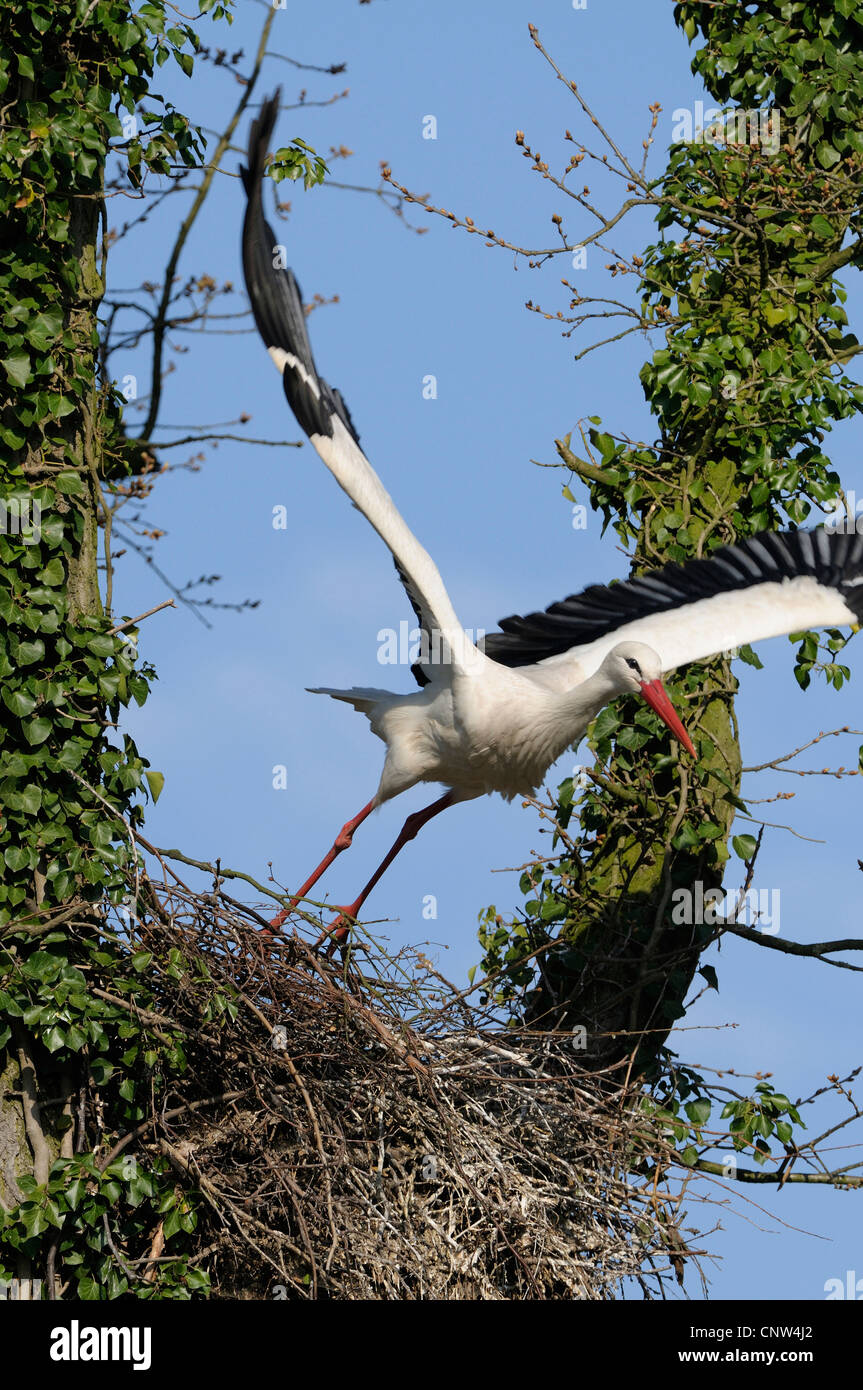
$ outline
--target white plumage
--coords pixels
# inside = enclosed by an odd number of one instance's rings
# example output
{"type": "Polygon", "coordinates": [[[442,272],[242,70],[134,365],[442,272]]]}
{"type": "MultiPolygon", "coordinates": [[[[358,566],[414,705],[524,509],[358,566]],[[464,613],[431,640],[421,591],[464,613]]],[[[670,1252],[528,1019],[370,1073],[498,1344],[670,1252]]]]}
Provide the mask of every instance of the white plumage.
{"type": "Polygon", "coordinates": [[[809,532],[765,533],[681,566],[672,566],[607,587],[595,586],[533,615],[508,618],[478,648],[461,625],[434,561],[410,530],[364,454],[342,397],[318,374],[309,342],[299,287],[291,271],[278,266],[275,239],[263,216],[261,187],[268,145],[278,110],[278,93],[264,107],[251,129],[248,170],[242,170],[248,201],[243,230],[243,268],[256,323],[279,373],[292,411],[330,472],[388,546],[422,629],[424,649],[414,671],[421,688],[407,695],[364,686],[348,690],[315,687],[364,714],[387,748],[383,771],[375,797],[341,830],[329,852],[272,925],[280,926],[296,903],[307,894],[371,810],[420,782],[441,783],[450,790],[425,810],[409,817],[389,854],[355,900],[333,926],[340,938],[391,860],[427,820],[453,803],[496,791],[508,799],[536,791],[554,760],[579,740],[601,707],[626,692],[640,693],[692,755],[696,753],[660,682],[663,672],[763,638],[816,627],[856,624],[863,613],[863,536],[809,532]]]}
{"type": "Polygon", "coordinates": [[[421,781],[442,783],[456,791],[458,801],[496,792],[507,799],[535,793],[551,764],[570,746],[580,740],[591,720],[606,703],[624,692],[643,693],[643,685],[657,683],[662,672],[657,654],[641,642],[617,643],[590,676],[560,687],[546,682],[547,671],[538,665],[511,670],[474,649],[475,660],[467,670],[458,659],[434,666],[428,685],[408,695],[379,690],[312,688],[348,703],[368,717],[373,731],[387,744],[387,753],[375,804],[381,804],[421,781]]]}

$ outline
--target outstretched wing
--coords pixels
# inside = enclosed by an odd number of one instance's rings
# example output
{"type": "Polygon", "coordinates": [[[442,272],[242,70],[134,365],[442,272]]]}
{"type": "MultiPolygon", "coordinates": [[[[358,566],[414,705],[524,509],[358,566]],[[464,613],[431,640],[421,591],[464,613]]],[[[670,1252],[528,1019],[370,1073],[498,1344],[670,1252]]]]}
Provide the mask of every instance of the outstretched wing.
{"type": "Polygon", "coordinates": [[[406,524],[359,445],[357,434],[343,399],[318,373],[309,341],[301,294],[294,274],[279,264],[278,243],[262,212],[262,182],[268,147],[277,116],[279,96],[278,91],[263,107],[251,127],[247,169],[241,169],[247,200],[242,239],[243,270],[255,321],[269,353],[282,376],[285,393],[294,415],[332,475],[388,546],[411,599],[423,622],[432,624],[440,636],[436,647],[447,661],[465,670],[484,661],[458,620],[436,565],[406,524]]]}
{"type": "Polygon", "coordinates": [[[766,532],[714,551],[706,558],[668,566],[609,586],[592,586],[538,613],[502,619],[499,632],[486,635],[483,649],[493,660],[511,667],[531,667],[530,676],[551,687],[564,689],[596,668],[618,641],[641,640],[658,652],[664,671],[769,637],[821,627],[863,622],[863,536],[818,529],[812,531],[766,532]]]}

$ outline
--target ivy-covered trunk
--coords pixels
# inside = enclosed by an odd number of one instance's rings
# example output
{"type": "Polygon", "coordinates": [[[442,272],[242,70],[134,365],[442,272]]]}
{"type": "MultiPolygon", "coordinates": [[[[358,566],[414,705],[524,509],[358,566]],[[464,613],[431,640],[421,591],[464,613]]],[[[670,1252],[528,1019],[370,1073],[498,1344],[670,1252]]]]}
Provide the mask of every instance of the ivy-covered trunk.
{"type": "Polygon", "coordinates": [[[107,480],[122,470],[123,443],[113,388],[98,376],[99,308],[103,292],[104,173],[109,139],[122,133],[114,101],[133,109],[151,71],[154,18],[134,18],[124,2],[65,7],[3,0],[0,141],[4,242],[0,272],[2,405],[0,443],[0,956],[0,1279],[39,1279],[51,1298],[75,1276],[78,1290],[91,1297],[110,1239],[102,1218],[115,1200],[92,1155],[92,1130],[135,1115],[136,1026],[103,996],[128,992],[128,953],[110,913],[125,895],[136,857],[131,831],[142,815],[136,801],[147,767],[129,738],[115,733],[122,706],[147,696],[147,676],[103,600],[99,571],[99,522],[107,480]]]}
{"type": "MultiPolygon", "coordinates": [[[[847,323],[837,269],[861,264],[860,209],[863,186],[863,20],[854,2],[826,7],[766,1],[753,6],[681,4],[674,15],[688,37],[705,40],[693,63],[718,105],[735,116],[674,145],[663,178],[636,191],[660,200],[657,222],[665,236],[636,259],[642,285],[641,324],[664,329],[664,340],[640,374],[659,434],[653,447],[634,447],[595,427],[577,448],[570,437],[557,443],[561,460],[587,487],[591,503],[631,549],[636,572],[687,559],[768,528],[800,524],[839,497],[839,480],[822,448],[825,430],[860,411],[863,393],[844,370],[860,348],[847,323]]],[[[513,961],[551,941],[551,924],[561,924],[556,944],[542,956],[526,1008],[532,1023],[587,1028],[589,1059],[601,1066],[639,1050],[638,1067],[651,1070],[674,1021],[680,1017],[703,949],[716,935],[715,918],[702,910],[706,894],[722,882],[732,819],[742,805],[731,655],[759,666],[756,655],[746,649],[679,672],[669,687],[698,750],[697,763],[677,754],[654,716],[633,700],[604,711],[595,723],[590,744],[596,760],[581,782],[561,787],[557,818],[564,832],[556,863],[537,864],[523,879],[528,919],[513,938],[493,912],[484,925],[488,966],[513,961]],[[576,804],[581,824],[571,839],[567,828],[576,804]]],[[[834,658],[847,638],[829,632],[822,654],[815,634],[802,634],[795,674],[804,686],[816,665],[838,686],[847,672],[834,658]]],[[[743,834],[733,844],[744,860],[755,850],[755,838],[743,834]]]]}

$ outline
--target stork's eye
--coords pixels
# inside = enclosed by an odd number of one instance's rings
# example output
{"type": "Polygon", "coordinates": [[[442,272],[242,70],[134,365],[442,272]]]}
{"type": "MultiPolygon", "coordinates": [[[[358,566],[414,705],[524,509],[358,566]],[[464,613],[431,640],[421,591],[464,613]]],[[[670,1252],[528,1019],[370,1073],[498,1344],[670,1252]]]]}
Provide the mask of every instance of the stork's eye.
{"type": "Polygon", "coordinates": [[[641,674],[639,665],[637,661],[633,658],[626,658],[625,660],[627,665],[632,669],[641,674]]]}

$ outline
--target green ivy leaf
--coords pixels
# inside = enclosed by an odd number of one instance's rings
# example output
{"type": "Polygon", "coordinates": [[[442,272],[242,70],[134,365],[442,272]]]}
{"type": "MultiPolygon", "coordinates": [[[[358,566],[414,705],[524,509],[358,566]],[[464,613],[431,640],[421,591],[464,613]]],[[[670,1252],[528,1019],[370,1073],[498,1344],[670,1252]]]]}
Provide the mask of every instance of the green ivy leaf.
{"type": "Polygon", "coordinates": [[[66,495],[82,495],[84,491],[84,484],[80,473],[74,470],[64,470],[55,477],[54,484],[60,492],[66,495]]]}
{"type": "Polygon", "coordinates": [[[27,384],[30,374],[30,359],[25,353],[15,353],[4,359],[0,359],[0,363],[4,368],[11,383],[15,386],[23,388],[27,384]]]}
{"type": "Polygon", "coordinates": [[[23,666],[32,664],[43,659],[45,655],[45,646],[43,641],[37,639],[29,642],[23,642],[19,643],[17,658],[19,666],[23,666]]]}
{"type": "Polygon", "coordinates": [[[695,831],[689,823],[685,822],[677,834],[672,841],[674,848],[679,849],[696,846],[700,843],[697,835],[695,831]]]}
{"type": "Polygon", "coordinates": [[[712,1104],[709,1098],[703,1098],[687,1103],[684,1108],[687,1115],[694,1126],[703,1126],[711,1116],[712,1104]]]}
{"type": "Polygon", "coordinates": [[[750,860],[756,848],[757,842],[755,837],[749,834],[734,836],[732,840],[732,846],[735,852],[742,860],[746,861],[750,860]]]}
{"type": "Polygon", "coordinates": [[[24,734],[30,746],[37,746],[47,740],[53,730],[51,721],[43,717],[37,717],[24,725],[24,734]]]}
{"type": "Polygon", "coordinates": [[[763,663],[750,645],[745,644],[738,649],[738,658],[746,664],[758,669],[763,669],[763,663]]]}
{"type": "Polygon", "coordinates": [[[144,774],[154,803],[158,801],[164,785],[165,777],[163,773],[153,770],[147,770],[144,774]]]}
{"type": "Polygon", "coordinates": [[[25,691],[19,688],[7,688],[2,690],[2,698],[4,703],[11,712],[20,718],[25,717],[31,713],[36,708],[36,700],[25,691]]]}
{"type": "Polygon", "coordinates": [[[39,578],[42,584],[51,587],[59,586],[64,582],[65,576],[65,569],[63,563],[58,557],[54,557],[39,573],[39,578]]]}
{"type": "Polygon", "coordinates": [[[619,726],[620,721],[616,712],[612,706],[606,706],[597,717],[593,725],[592,736],[597,740],[607,737],[615,731],[619,726]]]}
{"type": "Polygon", "coordinates": [[[42,789],[31,783],[25,787],[21,793],[21,802],[20,809],[29,815],[37,815],[42,805],[42,789]]]}
{"type": "Polygon", "coordinates": [[[53,344],[62,329],[63,319],[62,309],[58,306],[52,306],[37,315],[27,324],[26,331],[27,340],[39,351],[44,351],[53,344]]]}

